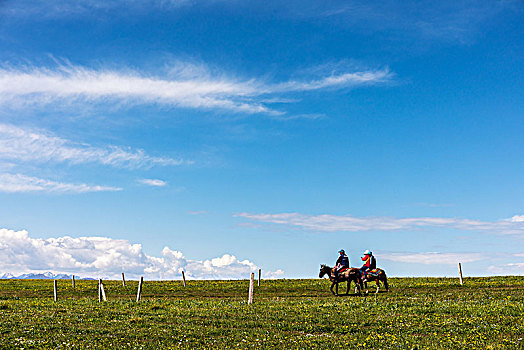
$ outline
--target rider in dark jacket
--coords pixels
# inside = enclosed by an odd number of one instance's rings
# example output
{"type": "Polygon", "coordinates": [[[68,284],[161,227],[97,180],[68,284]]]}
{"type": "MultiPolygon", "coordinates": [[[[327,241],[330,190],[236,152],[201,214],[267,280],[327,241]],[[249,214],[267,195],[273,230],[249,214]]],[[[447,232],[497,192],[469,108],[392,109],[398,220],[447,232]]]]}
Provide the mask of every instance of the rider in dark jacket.
{"type": "Polygon", "coordinates": [[[342,248],[339,252],[339,256],[336,262],[334,272],[335,278],[337,277],[339,272],[343,269],[345,268],[349,268],[350,265],[348,256],[346,255],[344,250],[342,248]]]}

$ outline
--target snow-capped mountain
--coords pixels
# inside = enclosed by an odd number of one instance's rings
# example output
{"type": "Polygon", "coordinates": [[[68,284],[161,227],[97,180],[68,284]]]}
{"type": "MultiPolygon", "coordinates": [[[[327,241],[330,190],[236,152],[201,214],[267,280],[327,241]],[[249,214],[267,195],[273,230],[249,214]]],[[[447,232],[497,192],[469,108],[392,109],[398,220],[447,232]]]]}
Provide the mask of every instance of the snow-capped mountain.
{"type": "Polygon", "coordinates": [[[0,279],[71,279],[73,275],[61,274],[54,274],[51,272],[45,272],[41,273],[33,273],[23,274],[18,276],[14,276],[14,275],[10,273],[6,273],[1,276],[0,275],[0,279]]]}

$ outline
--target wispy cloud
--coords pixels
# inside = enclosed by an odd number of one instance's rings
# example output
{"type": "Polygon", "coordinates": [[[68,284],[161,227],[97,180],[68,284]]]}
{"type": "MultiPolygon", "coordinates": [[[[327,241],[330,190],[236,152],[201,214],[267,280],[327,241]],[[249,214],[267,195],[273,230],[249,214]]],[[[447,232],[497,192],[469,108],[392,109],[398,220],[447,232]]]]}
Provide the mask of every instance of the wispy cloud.
{"type": "Polygon", "coordinates": [[[116,187],[81,184],[76,184],[59,182],[18,174],[0,173],[0,192],[13,193],[39,192],[50,193],[67,193],[74,194],[91,192],[114,191],[121,191],[123,188],[116,187]]]}
{"type": "Polygon", "coordinates": [[[74,1],[60,0],[49,1],[43,0],[19,0],[0,6],[0,14],[11,16],[18,18],[34,18],[39,20],[46,19],[55,19],[85,16],[120,15],[127,13],[137,14],[152,11],[176,9],[182,6],[194,5],[194,1],[188,0],[150,0],[146,1],[126,0],[107,0],[103,1],[93,0],[78,0],[74,1]]]}
{"type": "Polygon", "coordinates": [[[85,163],[99,163],[105,165],[124,167],[150,167],[156,165],[164,166],[171,165],[179,165],[192,162],[179,159],[156,157],[149,156],[142,150],[135,150],[127,149],[117,146],[109,146],[105,148],[99,148],[91,146],[87,144],[80,144],[40,131],[23,129],[12,125],[0,124],[0,159],[14,161],[32,162],[36,163],[53,162],[69,162],[74,164],[85,163]]]}
{"type": "Polygon", "coordinates": [[[388,81],[391,79],[392,75],[388,68],[383,70],[358,72],[338,74],[334,74],[330,76],[324,77],[318,80],[306,81],[289,81],[270,87],[269,91],[274,92],[303,91],[320,90],[318,89],[349,87],[359,85],[383,83],[388,81]]]}
{"type": "Polygon", "coordinates": [[[496,265],[490,265],[487,270],[490,274],[495,275],[524,275],[524,262],[513,262],[515,263],[511,263],[496,265]]]}
{"type": "Polygon", "coordinates": [[[312,120],[322,119],[326,118],[326,114],[296,114],[294,115],[281,115],[272,117],[273,119],[285,121],[297,120],[301,119],[312,120]]]}
{"type": "Polygon", "coordinates": [[[157,179],[140,179],[139,182],[146,185],[156,187],[163,187],[167,185],[167,182],[157,179]]]}
{"type": "Polygon", "coordinates": [[[352,232],[365,231],[387,231],[412,230],[427,227],[444,227],[462,230],[474,230],[489,231],[494,233],[513,234],[524,234],[524,221],[521,215],[517,215],[510,218],[497,221],[484,221],[467,219],[427,217],[415,218],[375,217],[356,217],[348,215],[341,216],[331,215],[308,215],[296,213],[262,214],[240,213],[235,216],[261,222],[282,225],[289,227],[324,232],[348,231],[352,232]]]}
{"type": "Polygon", "coordinates": [[[445,1],[437,3],[424,1],[410,2],[392,0],[377,2],[349,2],[345,1],[323,2],[308,0],[288,0],[284,2],[270,2],[258,0],[241,2],[224,0],[154,0],[150,1],[108,0],[104,1],[88,0],[67,1],[63,0],[48,1],[44,0],[19,0],[6,2],[0,9],[0,14],[9,19],[30,18],[36,20],[43,20],[82,17],[111,18],[132,14],[136,16],[146,15],[153,11],[179,11],[181,7],[198,9],[213,4],[223,7],[234,6],[237,11],[245,11],[251,14],[265,12],[280,18],[306,21],[317,20],[329,21],[330,26],[377,32],[386,32],[404,39],[407,37],[464,42],[477,35],[493,18],[500,17],[513,11],[518,15],[522,12],[522,2],[517,0],[495,1],[445,1]]]}
{"type": "Polygon", "coordinates": [[[186,68],[171,78],[158,77],[130,70],[122,71],[101,69],[97,70],[71,65],[61,65],[53,69],[47,68],[0,68],[0,104],[47,104],[62,101],[113,103],[117,102],[121,105],[142,104],[156,104],[177,107],[200,109],[227,110],[242,113],[263,113],[277,115],[284,113],[268,108],[263,102],[263,96],[293,92],[307,91],[331,88],[335,89],[383,83],[391,79],[393,74],[386,70],[376,70],[334,73],[318,79],[299,81],[290,81],[273,84],[269,84],[253,79],[242,80],[220,76],[210,76],[207,70],[191,69],[191,76],[186,75],[186,68]]]}
{"type": "Polygon", "coordinates": [[[420,203],[416,203],[415,205],[421,207],[439,208],[452,207],[453,205],[454,204],[446,203],[433,203],[424,202],[420,203]]]}
{"type": "Polygon", "coordinates": [[[395,253],[380,253],[380,259],[397,262],[417,264],[434,265],[455,265],[459,262],[466,263],[477,261],[485,259],[485,255],[480,253],[455,253],[433,252],[421,252],[417,253],[401,252],[395,253]]]}
{"type": "Polygon", "coordinates": [[[445,41],[453,41],[464,42],[476,35],[494,18],[513,10],[517,15],[522,7],[522,2],[516,1],[489,1],[481,2],[469,0],[461,1],[442,1],[438,3],[423,1],[410,2],[394,0],[389,0],[378,2],[333,2],[329,3],[305,0],[292,0],[267,6],[266,10],[275,12],[284,17],[304,20],[319,19],[327,21],[332,25],[345,28],[378,32],[387,32],[389,36],[397,35],[404,40],[408,37],[420,39],[437,39],[445,41]]]}
{"type": "MultiPolygon", "coordinates": [[[[189,259],[181,252],[164,247],[160,256],[149,255],[143,251],[141,244],[133,244],[126,240],[120,240],[103,237],[85,237],[73,238],[68,236],[55,238],[43,239],[29,237],[28,231],[16,231],[5,229],[0,229],[0,271],[16,274],[23,273],[50,271],[54,273],[63,273],[81,275],[85,277],[97,277],[118,278],[123,270],[131,279],[141,276],[151,279],[167,279],[180,278],[183,269],[187,277],[199,279],[241,279],[248,278],[251,272],[256,271],[259,267],[249,260],[243,260],[229,254],[203,260],[189,259]]],[[[264,272],[265,278],[278,277],[283,274],[282,270],[264,272]]]]}
{"type": "Polygon", "coordinates": [[[203,210],[200,210],[196,211],[188,211],[187,214],[192,215],[203,215],[208,214],[208,211],[203,210]]]}

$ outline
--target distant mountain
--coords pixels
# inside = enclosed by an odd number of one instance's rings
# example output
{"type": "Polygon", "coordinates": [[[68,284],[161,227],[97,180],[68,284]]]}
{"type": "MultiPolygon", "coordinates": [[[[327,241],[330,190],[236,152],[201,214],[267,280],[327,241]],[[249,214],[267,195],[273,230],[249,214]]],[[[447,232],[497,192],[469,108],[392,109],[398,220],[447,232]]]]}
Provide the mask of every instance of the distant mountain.
{"type": "MultiPolygon", "coordinates": [[[[33,273],[23,274],[18,276],[14,276],[14,275],[10,273],[6,273],[1,276],[0,275],[0,279],[71,279],[73,275],[61,274],[54,274],[50,272],[46,272],[42,273],[33,273]]],[[[74,276],[78,279],[81,279],[77,276],[74,276]]]]}

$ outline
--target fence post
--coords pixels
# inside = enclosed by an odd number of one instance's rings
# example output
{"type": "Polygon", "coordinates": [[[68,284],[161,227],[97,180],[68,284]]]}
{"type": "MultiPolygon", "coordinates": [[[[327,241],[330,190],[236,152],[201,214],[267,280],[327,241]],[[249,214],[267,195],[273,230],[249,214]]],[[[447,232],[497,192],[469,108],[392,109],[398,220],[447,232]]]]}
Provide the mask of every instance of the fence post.
{"type": "Polygon", "coordinates": [[[124,272],[122,272],[122,279],[123,287],[126,287],[125,276],[124,277],[124,272]]]}
{"type": "Polygon", "coordinates": [[[140,302],[142,289],[143,281],[143,277],[141,277],[139,283],[137,293],[137,297],[136,301],[138,302],[139,300],[140,302]]]}
{"type": "Polygon", "coordinates": [[[57,280],[54,280],[53,287],[54,285],[54,301],[57,301],[58,300],[57,289],[57,280]]]}
{"type": "Polygon", "coordinates": [[[460,285],[463,285],[463,278],[461,266],[461,264],[459,261],[458,265],[459,275],[460,285]]]}
{"type": "Polygon", "coordinates": [[[253,303],[253,299],[254,285],[254,273],[251,273],[250,278],[249,292],[248,299],[248,305],[253,303]]]}
{"type": "Polygon", "coordinates": [[[102,281],[102,279],[99,279],[99,303],[101,300],[106,301],[107,301],[107,297],[106,296],[104,287],[102,281]]]}
{"type": "Polygon", "coordinates": [[[186,283],[185,274],[183,270],[182,271],[183,285],[185,287],[186,287],[186,283]]]}
{"type": "Polygon", "coordinates": [[[261,280],[261,269],[258,269],[258,286],[260,286],[261,280]]]}
{"type": "Polygon", "coordinates": [[[101,283],[101,279],[99,279],[98,288],[98,301],[101,302],[102,302],[102,298],[101,283]]]}
{"type": "Polygon", "coordinates": [[[72,275],[72,288],[75,289],[75,275],[72,275]]]}

